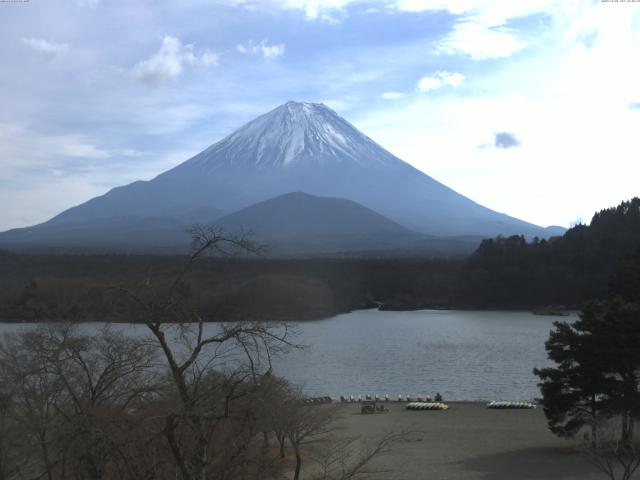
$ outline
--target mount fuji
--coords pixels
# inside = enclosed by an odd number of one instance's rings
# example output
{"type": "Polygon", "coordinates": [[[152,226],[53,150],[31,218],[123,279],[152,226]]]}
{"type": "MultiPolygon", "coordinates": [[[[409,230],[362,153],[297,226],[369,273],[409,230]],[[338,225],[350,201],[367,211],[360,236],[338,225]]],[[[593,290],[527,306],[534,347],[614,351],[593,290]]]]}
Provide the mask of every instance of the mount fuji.
{"type": "MultiPolygon", "coordinates": [[[[350,201],[352,215],[361,214],[380,227],[393,225],[404,234],[439,236],[488,236],[518,234],[545,237],[562,232],[560,227],[543,228],[489,209],[461,195],[391,154],[323,104],[288,102],[252,121],[190,159],[148,181],[139,181],[117,188],[61,213],[45,223],[0,234],[0,244],[62,247],[67,246],[138,246],[142,248],[175,246],[185,239],[183,227],[195,223],[210,223],[261,202],[294,192],[320,197],[309,212],[299,211],[286,226],[279,217],[283,232],[304,234],[308,227],[298,221],[304,215],[314,215],[321,210],[328,229],[332,217],[330,207],[340,209],[337,199],[350,201]],[[316,204],[326,197],[327,207],[319,210],[316,204]]],[[[343,220],[344,235],[353,234],[343,220]]],[[[299,201],[300,197],[290,195],[289,202],[299,201]]],[[[331,228],[333,234],[340,236],[339,229],[331,228]]],[[[242,225],[250,230],[254,225],[242,225]]],[[[284,201],[272,203],[282,206],[284,201]]]]}

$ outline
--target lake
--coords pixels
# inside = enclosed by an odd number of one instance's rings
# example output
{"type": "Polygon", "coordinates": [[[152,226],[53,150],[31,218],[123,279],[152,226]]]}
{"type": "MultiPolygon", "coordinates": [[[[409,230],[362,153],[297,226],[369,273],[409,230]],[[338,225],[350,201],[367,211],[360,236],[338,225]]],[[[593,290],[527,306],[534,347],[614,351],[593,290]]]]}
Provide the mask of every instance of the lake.
{"type": "Polygon", "coordinates": [[[301,340],[310,346],[303,352],[293,352],[287,357],[276,361],[276,371],[284,373],[287,378],[305,387],[307,391],[319,394],[342,395],[387,394],[391,396],[441,393],[446,400],[532,399],[538,395],[537,378],[532,373],[532,368],[548,365],[544,344],[554,321],[560,319],[574,321],[575,317],[558,317],[534,315],[527,312],[430,311],[396,312],[365,310],[337,316],[326,320],[300,324],[301,340]]]}
{"type": "MultiPolygon", "coordinates": [[[[305,349],[274,360],[275,373],[285,377],[302,387],[307,394],[339,396],[374,394],[396,396],[441,393],[446,400],[528,400],[540,395],[532,368],[548,365],[544,345],[554,320],[574,320],[575,316],[561,317],[534,315],[527,312],[459,311],[429,310],[402,312],[362,310],[318,321],[296,323],[299,333],[296,341],[307,345],[305,349]]],[[[0,332],[16,331],[28,325],[0,323],[0,332]]],[[[124,324],[117,326],[137,335],[144,331],[144,327],[124,324]]],[[[87,324],[82,328],[96,328],[96,324],[87,324]]]]}

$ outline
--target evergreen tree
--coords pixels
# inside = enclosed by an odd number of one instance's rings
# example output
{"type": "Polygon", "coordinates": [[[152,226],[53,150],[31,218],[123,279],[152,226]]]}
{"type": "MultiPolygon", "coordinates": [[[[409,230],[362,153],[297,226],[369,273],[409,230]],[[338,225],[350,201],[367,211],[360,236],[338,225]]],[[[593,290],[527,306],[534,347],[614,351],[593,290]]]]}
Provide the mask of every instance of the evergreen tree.
{"type": "Polygon", "coordinates": [[[586,425],[591,428],[592,443],[597,441],[597,422],[602,418],[618,416],[621,420],[621,441],[625,444],[630,444],[633,438],[634,420],[640,418],[640,306],[618,300],[603,302],[593,302],[584,309],[579,320],[573,323],[556,322],[548,340],[545,345],[549,357],[558,366],[533,370],[541,379],[542,404],[551,431],[560,436],[573,436],[586,425]]]}

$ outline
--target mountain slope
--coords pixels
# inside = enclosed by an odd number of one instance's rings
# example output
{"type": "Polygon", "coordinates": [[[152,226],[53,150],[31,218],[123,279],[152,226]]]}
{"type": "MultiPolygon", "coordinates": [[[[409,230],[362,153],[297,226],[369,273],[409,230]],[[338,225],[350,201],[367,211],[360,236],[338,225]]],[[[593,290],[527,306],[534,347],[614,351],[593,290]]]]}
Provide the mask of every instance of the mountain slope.
{"type": "MultiPolygon", "coordinates": [[[[182,219],[189,214],[192,221],[211,222],[212,214],[193,215],[193,212],[215,210],[227,214],[289,192],[296,191],[318,196],[343,198],[356,202],[416,232],[443,236],[462,235],[492,236],[514,234],[547,237],[550,232],[540,227],[488,209],[457,193],[394,156],[371,140],[326,106],[319,104],[289,102],[254,120],[189,160],[149,181],[140,181],[118,188],[62,213],[32,231],[34,237],[45,227],[92,222],[122,217],[182,219]]],[[[0,235],[0,242],[6,242],[6,235],[0,235]]]]}
{"type": "Polygon", "coordinates": [[[11,230],[0,235],[0,244],[13,250],[30,250],[64,252],[68,250],[73,251],[106,252],[112,251],[123,252],[148,252],[158,253],[175,251],[177,246],[186,247],[190,242],[190,236],[187,231],[191,224],[171,218],[161,217],[123,216],[125,217],[108,217],[60,223],[47,223],[32,227],[11,230]]]}

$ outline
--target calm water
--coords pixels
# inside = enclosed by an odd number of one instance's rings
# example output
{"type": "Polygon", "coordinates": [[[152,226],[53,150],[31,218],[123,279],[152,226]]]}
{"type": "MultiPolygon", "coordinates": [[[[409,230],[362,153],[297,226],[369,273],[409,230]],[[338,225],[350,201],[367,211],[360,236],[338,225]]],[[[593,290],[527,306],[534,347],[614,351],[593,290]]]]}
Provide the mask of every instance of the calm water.
{"type": "MultiPolygon", "coordinates": [[[[304,351],[296,351],[275,360],[275,372],[302,386],[308,394],[340,396],[344,395],[387,394],[391,396],[441,393],[448,400],[531,399],[539,394],[532,368],[547,365],[544,343],[556,317],[540,316],[524,312],[425,311],[405,312],[386,312],[367,310],[337,316],[329,319],[298,324],[299,334],[297,341],[308,346],[304,351]]],[[[144,326],[118,325],[131,333],[140,334],[144,332],[144,326]]],[[[0,324],[0,333],[28,327],[12,324],[0,324]]],[[[97,328],[97,324],[88,324],[82,328],[97,328]]]]}
{"type": "Polygon", "coordinates": [[[306,352],[294,352],[276,363],[277,370],[309,391],[320,394],[342,395],[376,393],[396,396],[400,394],[433,394],[438,391],[447,399],[463,400],[512,399],[531,399],[539,394],[532,368],[547,365],[544,343],[556,317],[534,315],[526,312],[425,311],[405,312],[387,312],[368,310],[355,312],[316,322],[301,324],[301,340],[310,346],[306,352]]]}

